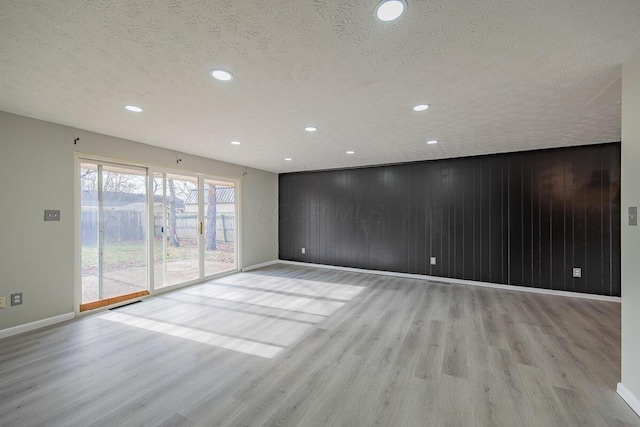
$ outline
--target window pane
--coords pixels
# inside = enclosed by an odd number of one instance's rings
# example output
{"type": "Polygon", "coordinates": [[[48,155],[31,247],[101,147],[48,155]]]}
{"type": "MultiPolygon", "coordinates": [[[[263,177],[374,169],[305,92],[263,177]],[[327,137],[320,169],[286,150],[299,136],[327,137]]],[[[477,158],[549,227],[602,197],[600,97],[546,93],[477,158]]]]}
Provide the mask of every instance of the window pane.
{"type": "Polygon", "coordinates": [[[199,278],[198,221],[198,193],[197,178],[171,174],[167,174],[165,195],[167,221],[165,226],[166,250],[166,260],[165,279],[161,286],[173,285],[197,279],[199,278]]]}
{"type": "Polygon", "coordinates": [[[98,242],[98,168],[97,164],[87,163],[82,163],[80,167],[81,203],[81,261],[82,303],[94,301],[98,300],[99,288],[99,272],[98,263],[99,259],[98,242]]]}
{"type": "Polygon", "coordinates": [[[105,165],[103,169],[103,213],[104,217],[103,278],[104,293],[102,298],[107,298],[147,290],[147,245],[146,241],[147,227],[147,204],[146,171],[105,165]]]}
{"type": "Polygon", "coordinates": [[[204,233],[205,241],[205,276],[227,271],[236,269],[236,212],[235,205],[236,197],[235,184],[231,182],[219,181],[205,178],[204,189],[204,195],[205,229],[204,233]]]}
{"type": "Polygon", "coordinates": [[[82,304],[148,290],[147,271],[147,189],[145,169],[125,166],[88,162],[81,164],[80,173],[81,193],[82,304]]]}

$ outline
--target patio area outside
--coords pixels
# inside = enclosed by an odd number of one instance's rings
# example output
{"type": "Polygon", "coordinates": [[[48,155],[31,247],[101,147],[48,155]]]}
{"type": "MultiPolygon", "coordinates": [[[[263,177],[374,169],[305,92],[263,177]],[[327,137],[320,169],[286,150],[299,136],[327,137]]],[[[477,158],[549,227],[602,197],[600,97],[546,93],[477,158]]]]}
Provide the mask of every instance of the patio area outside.
{"type": "MultiPolygon", "coordinates": [[[[130,241],[119,243],[110,243],[105,246],[103,258],[103,298],[109,298],[121,295],[147,290],[147,263],[146,246],[143,241],[130,241]]],[[[166,277],[163,278],[163,251],[161,239],[155,239],[153,261],[155,289],[193,280],[199,278],[198,250],[196,241],[191,239],[181,239],[179,248],[167,245],[167,254],[166,277]]],[[[98,289],[98,252],[97,245],[82,245],[82,304],[99,300],[98,289]]],[[[234,242],[217,242],[217,250],[205,250],[205,276],[232,270],[236,267],[234,242]]]]}

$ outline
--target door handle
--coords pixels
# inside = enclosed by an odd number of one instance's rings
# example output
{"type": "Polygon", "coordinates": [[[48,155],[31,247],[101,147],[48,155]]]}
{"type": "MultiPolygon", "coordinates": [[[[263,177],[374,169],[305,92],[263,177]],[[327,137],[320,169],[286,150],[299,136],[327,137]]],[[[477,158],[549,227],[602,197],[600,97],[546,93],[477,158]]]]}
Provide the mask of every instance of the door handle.
{"type": "Polygon", "coordinates": [[[199,232],[201,236],[203,233],[203,223],[202,220],[199,224],[199,232]]]}

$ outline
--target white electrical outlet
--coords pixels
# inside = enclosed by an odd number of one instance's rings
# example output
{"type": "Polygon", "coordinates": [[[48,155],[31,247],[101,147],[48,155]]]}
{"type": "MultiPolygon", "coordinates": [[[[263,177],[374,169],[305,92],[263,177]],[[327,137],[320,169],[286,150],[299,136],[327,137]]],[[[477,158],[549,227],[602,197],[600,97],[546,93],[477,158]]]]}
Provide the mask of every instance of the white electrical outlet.
{"type": "Polygon", "coordinates": [[[436,265],[437,261],[436,263],[436,257],[432,257],[434,256],[430,257],[430,264],[432,265],[436,265]]]}
{"type": "Polygon", "coordinates": [[[23,295],[20,291],[20,293],[17,293],[11,294],[10,302],[11,306],[22,305],[23,303],[23,295]]]}
{"type": "Polygon", "coordinates": [[[573,268],[573,277],[576,278],[581,278],[581,268],[573,268]]]}
{"type": "Polygon", "coordinates": [[[306,249],[303,247],[301,250],[302,254],[305,254],[306,253],[306,249]]]}
{"type": "Polygon", "coordinates": [[[6,307],[5,298],[6,297],[0,297],[0,309],[4,309],[6,307]]]}
{"type": "Polygon", "coordinates": [[[44,221],[60,221],[60,210],[45,210],[44,213],[44,221]]]}

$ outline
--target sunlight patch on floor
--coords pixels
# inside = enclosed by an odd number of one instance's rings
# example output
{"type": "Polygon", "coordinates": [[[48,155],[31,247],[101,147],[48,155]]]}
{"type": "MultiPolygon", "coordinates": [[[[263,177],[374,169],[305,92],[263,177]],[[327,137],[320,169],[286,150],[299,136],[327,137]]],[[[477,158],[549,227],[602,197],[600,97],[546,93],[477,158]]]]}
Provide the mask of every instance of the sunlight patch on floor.
{"type": "Polygon", "coordinates": [[[155,320],[147,319],[127,314],[111,312],[100,315],[102,319],[155,332],[166,334],[172,336],[243,353],[266,358],[270,358],[274,357],[282,351],[282,347],[250,341],[237,337],[231,337],[155,320]]]}
{"type": "Polygon", "coordinates": [[[297,294],[301,296],[314,297],[320,297],[347,301],[353,299],[365,288],[361,286],[349,285],[305,279],[298,279],[286,282],[265,280],[265,276],[253,273],[244,273],[241,275],[231,275],[211,282],[208,284],[215,285],[219,284],[224,285],[235,286],[239,285],[252,288],[257,290],[272,291],[278,291],[297,294]]]}
{"type": "Polygon", "coordinates": [[[203,287],[191,288],[184,291],[184,293],[206,297],[210,297],[228,301],[250,303],[267,307],[300,312],[318,315],[329,316],[346,303],[344,302],[326,301],[313,298],[288,295],[274,294],[268,291],[253,290],[238,288],[221,289],[220,287],[211,286],[203,287]]]}
{"type": "Polygon", "coordinates": [[[101,319],[247,354],[267,358],[272,358],[296,343],[308,330],[331,316],[361,292],[366,287],[303,279],[285,280],[247,273],[229,276],[146,300],[144,304],[134,306],[117,312],[111,311],[100,315],[101,319]]]}

